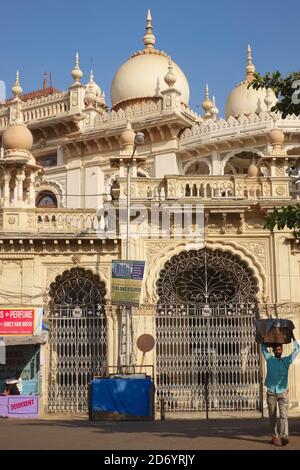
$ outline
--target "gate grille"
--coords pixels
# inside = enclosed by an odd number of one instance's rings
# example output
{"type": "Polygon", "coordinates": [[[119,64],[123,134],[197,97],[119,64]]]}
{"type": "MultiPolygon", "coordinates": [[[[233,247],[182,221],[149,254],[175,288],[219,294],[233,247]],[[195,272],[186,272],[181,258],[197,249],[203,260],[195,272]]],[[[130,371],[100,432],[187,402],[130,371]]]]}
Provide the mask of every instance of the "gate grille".
{"type": "Polygon", "coordinates": [[[255,342],[255,326],[256,308],[254,304],[228,304],[213,305],[204,304],[192,306],[176,305],[158,307],[156,322],[157,356],[157,401],[164,399],[166,411],[205,411],[205,381],[209,376],[209,407],[210,411],[233,410],[255,410],[259,408],[260,388],[259,355],[257,346],[255,342]]]}
{"type": "Polygon", "coordinates": [[[99,310],[94,308],[69,308],[56,306],[51,319],[51,328],[49,340],[50,344],[50,368],[48,408],[49,412],[86,412],[88,408],[88,386],[92,378],[96,375],[101,375],[106,367],[107,333],[106,317],[103,308],[99,310]]]}
{"type": "Polygon", "coordinates": [[[51,322],[50,340],[50,368],[48,406],[49,412],[86,412],[88,408],[88,389],[91,379],[96,375],[101,375],[106,365],[107,339],[107,325],[104,305],[106,292],[104,283],[100,279],[98,275],[82,268],[77,267],[66,271],[56,277],[55,281],[50,286],[49,318],[51,322]]]}

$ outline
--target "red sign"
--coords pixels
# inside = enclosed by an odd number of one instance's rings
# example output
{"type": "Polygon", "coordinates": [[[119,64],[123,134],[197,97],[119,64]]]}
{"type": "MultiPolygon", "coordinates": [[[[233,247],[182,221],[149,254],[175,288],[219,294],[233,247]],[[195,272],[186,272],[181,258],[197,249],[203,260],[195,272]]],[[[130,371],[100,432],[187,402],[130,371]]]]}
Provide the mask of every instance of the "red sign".
{"type": "Polygon", "coordinates": [[[0,335],[33,335],[34,331],[34,317],[35,309],[0,309],[0,335]]]}

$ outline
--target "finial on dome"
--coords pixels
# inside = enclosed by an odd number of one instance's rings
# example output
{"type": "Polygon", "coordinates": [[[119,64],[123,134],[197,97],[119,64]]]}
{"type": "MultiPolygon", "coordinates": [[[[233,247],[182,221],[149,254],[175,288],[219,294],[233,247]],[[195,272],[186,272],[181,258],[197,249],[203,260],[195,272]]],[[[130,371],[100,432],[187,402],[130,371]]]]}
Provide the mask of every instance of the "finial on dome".
{"type": "Polygon", "coordinates": [[[208,83],[206,83],[205,92],[205,97],[208,101],[209,99],[209,90],[208,83]]]}
{"type": "Polygon", "coordinates": [[[151,48],[152,50],[155,43],[156,38],[155,37],[152,30],[152,18],[151,13],[149,8],[147,15],[146,24],[146,33],[144,36],[144,40],[145,48],[147,49],[151,48]]]}
{"type": "Polygon", "coordinates": [[[205,98],[203,102],[202,101],[202,106],[204,110],[206,113],[207,114],[212,107],[213,105],[213,103],[209,96],[209,88],[207,83],[206,82],[205,93],[205,98]]]}
{"type": "Polygon", "coordinates": [[[75,61],[75,65],[72,71],[72,76],[77,84],[78,83],[79,83],[82,77],[83,77],[83,73],[81,69],[80,70],[79,60],[79,56],[78,52],[76,52],[75,61]]]}
{"type": "Polygon", "coordinates": [[[93,84],[91,83],[95,83],[93,69],[90,70],[89,83],[93,84]]]}
{"type": "Polygon", "coordinates": [[[12,91],[15,98],[18,98],[20,94],[21,95],[23,91],[21,86],[20,83],[19,70],[17,70],[16,74],[16,78],[15,83],[12,88],[12,91]]]}
{"type": "Polygon", "coordinates": [[[175,76],[173,65],[171,59],[169,59],[169,63],[168,70],[167,74],[164,76],[164,80],[165,82],[170,88],[173,87],[177,79],[176,74],[175,76]]]}
{"type": "Polygon", "coordinates": [[[249,82],[253,81],[254,77],[254,74],[256,70],[254,65],[252,61],[252,52],[250,44],[248,46],[248,57],[247,61],[248,63],[246,69],[246,78],[248,82],[249,82]]]}
{"type": "Polygon", "coordinates": [[[209,111],[212,116],[213,119],[216,120],[218,113],[219,115],[219,110],[216,105],[216,103],[215,96],[212,97],[212,102],[213,106],[211,107],[209,111]]]}

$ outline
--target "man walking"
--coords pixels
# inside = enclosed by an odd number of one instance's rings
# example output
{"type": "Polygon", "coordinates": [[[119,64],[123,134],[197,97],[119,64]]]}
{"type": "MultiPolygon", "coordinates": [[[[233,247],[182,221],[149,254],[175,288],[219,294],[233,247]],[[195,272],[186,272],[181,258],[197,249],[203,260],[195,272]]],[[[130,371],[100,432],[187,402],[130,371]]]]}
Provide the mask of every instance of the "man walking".
{"type": "Polygon", "coordinates": [[[261,345],[261,349],[267,364],[267,374],[265,382],[267,389],[267,400],[270,422],[272,433],[272,439],[271,443],[276,446],[286,445],[289,443],[288,434],[288,406],[289,402],[288,395],[288,371],[290,366],[300,351],[300,345],[294,339],[293,344],[293,352],[288,356],[282,358],[283,349],[282,344],[274,344],[272,348],[274,355],[269,352],[267,346],[263,344],[261,345]],[[279,408],[279,427],[277,421],[277,403],[279,408]]]}

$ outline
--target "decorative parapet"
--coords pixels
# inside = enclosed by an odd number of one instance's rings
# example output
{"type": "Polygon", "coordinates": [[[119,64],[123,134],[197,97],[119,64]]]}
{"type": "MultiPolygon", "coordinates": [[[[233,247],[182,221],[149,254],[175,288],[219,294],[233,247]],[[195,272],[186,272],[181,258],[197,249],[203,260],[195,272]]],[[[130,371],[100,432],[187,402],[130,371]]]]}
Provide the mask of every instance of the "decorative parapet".
{"type": "Polygon", "coordinates": [[[34,222],[35,231],[39,233],[63,233],[82,234],[80,235],[95,233],[102,231],[103,227],[100,216],[98,217],[95,210],[79,210],[57,209],[35,209],[34,222]]]}
{"type": "MultiPolygon", "coordinates": [[[[261,131],[265,132],[271,130],[274,125],[274,116],[268,112],[264,112],[259,114],[243,115],[237,118],[231,116],[228,120],[220,119],[216,121],[210,120],[195,125],[190,129],[186,129],[182,135],[181,140],[182,145],[199,137],[207,137],[211,139],[223,136],[224,137],[232,135],[233,133],[237,136],[245,132],[255,132],[256,134],[261,131]]],[[[284,119],[277,120],[276,125],[283,130],[293,129],[300,126],[300,117],[291,114],[284,119]]]]}
{"type": "MultiPolygon", "coordinates": [[[[0,211],[0,231],[10,233],[14,232],[19,233],[27,233],[51,235],[52,234],[68,234],[84,236],[87,235],[98,235],[100,239],[105,230],[105,222],[103,216],[97,215],[96,210],[90,209],[83,210],[77,209],[40,209],[36,208],[32,209],[16,209],[12,207],[4,210],[0,211]]],[[[109,233],[105,233],[105,238],[110,238],[109,233]]]]}
{"type": "Polygon", "coordinates": [[[189,117],[193,119],[197,122],[199,123],[203,122],[203,118],[197,113],[193,110],[187,105],[183,103],[181,103],[182,112],[189,117]]]}
{"type": "Polygon", "coordinates": [[[67,92],[44,97],[30,102],[24,103],[23,114],[25,123],[29,123],[36,120],[46,118],[44,119],[53,117],[67,113],[70,109],[69,97],[69,93],[67,92]]]}
{"type": "MultiPolygon", "coordinates": [[[[120,121],[125,120],[132,122],[133,119],[148,115],[150,116],[159,114],[159,115],[163,112],[162,107],[162,103],[160,99],[156,102],[150,100],[146,100],[141,102],[128,105],[123,109],[121,108],[117,111],[112,110],[111,112],[104,114],[96,116],[96,117],[93,123],[95,127],[100,126],[104,123],[108,123],[120,121]]],[[[179,110],[187,117],[192,120],[199,123],[202,119],[200,115],[199,115],[186,105],[181,102],[179,108],[176,108],[177,112],[179,110]]]]}
{"type": "MultiPolygon", "coordinates": [[[[194,202],[216,200],[231,200],[236,199],[248,201],[292,199],[289,193],[289,178],[285,177],[263,178],[265,177],[250,178],[246,176],[217,176],[209,175],[207,176],[168,176],[162,179],[152,178],[132,178],[131,183],[131,195],[132,199],[148,201],[155,200],[193,199],[194,202]]],[[[126,198],[127,184],[126,178],[120,178],[120,197],[126,198]]]]}
{"type": "Polygon", "coordinates": [[[100,126],[104,123],[118,121],[127,120],[131,121],[133,117],[138,117],[147,115],[160,113],[161,109],[161,102],[154,103],[153,101],[145,101],[147,102],[136,103],[128,106],[124,109],[120,109],[117,111],[112,110],[110,113],[102,114],[97,115],[94,120],[93,124],[95,127],[100,126]]]}
{"type": "MultiPolygon", "coordinates": [[[[69,112],[70,108],[70,99],[69,92],[64,92],[60,93],[57,93],[32,100],[22,102],[23,119],[25,123],[30,123],[37,120],[50,118],[58,116],[69,112]]],[[[8,126],[9,116],[9,107],[5,107],[0,110],[0,128],[4,128],[8,126]]]]}

